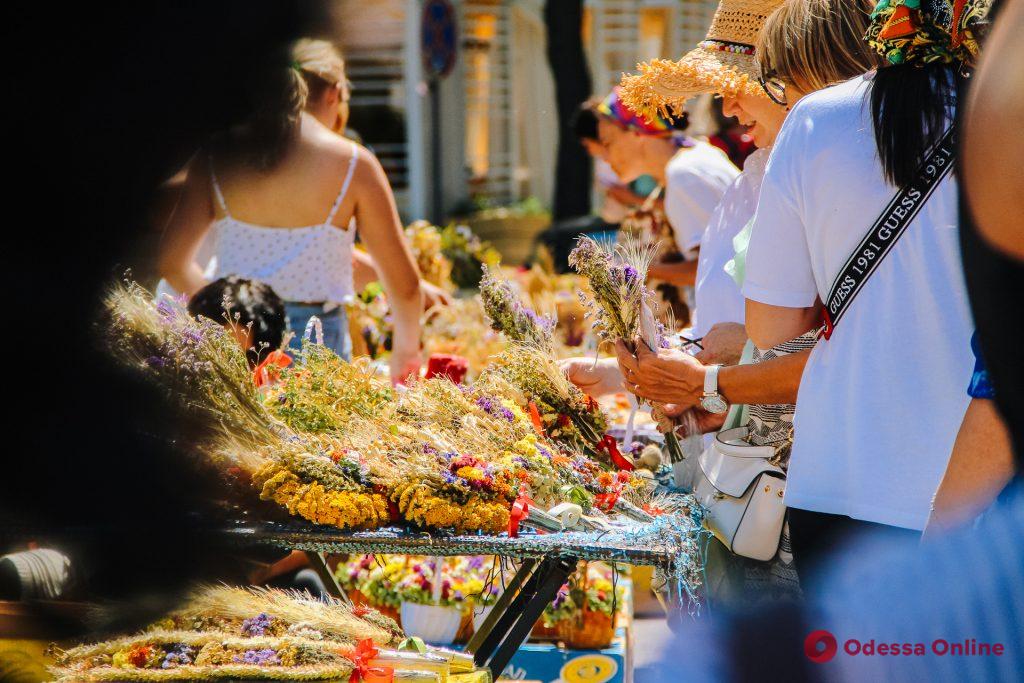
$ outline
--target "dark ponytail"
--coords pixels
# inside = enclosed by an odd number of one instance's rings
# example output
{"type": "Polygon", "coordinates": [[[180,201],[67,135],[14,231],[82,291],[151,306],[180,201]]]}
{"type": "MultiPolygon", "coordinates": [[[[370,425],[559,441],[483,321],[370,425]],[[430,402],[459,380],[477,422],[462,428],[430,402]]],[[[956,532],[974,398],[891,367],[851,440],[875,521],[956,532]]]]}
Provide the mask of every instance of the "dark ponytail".
{"type": "Polygon", "coordinates": [[[297,69],[292,65],[289,50],[280,49],[267,56],[263,68],[255,69],[244,90],[249,113],[241,123],[216,136],[212,144],[217,155],[226,156],[232,161],[268,171],[279,163],[298,133],[301,116],[308,94],[308,86],[297,69]]]}
{"type": "Polygon", "coordinates": [[[896,65],[880,68],[874,77],[871,95],[871,109],[877,149],[887,181],[900,188],[911,184],[922,161],[929,150],[943,135],[956,111],[958,92],[962,78],[954,65],[936,63],[922,66],[910,65],[896,65]]]}

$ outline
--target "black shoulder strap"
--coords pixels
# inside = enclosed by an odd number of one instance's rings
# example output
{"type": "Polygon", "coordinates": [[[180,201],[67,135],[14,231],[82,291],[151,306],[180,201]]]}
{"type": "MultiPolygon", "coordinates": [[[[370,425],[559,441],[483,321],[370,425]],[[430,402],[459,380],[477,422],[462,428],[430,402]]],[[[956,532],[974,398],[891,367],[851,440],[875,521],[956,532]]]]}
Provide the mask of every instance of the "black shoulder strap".
{"type": "Polygon", "coordinates": [[[829,338],[854,299],[868,279],[917,215],[941,181],[952,169],[956,146],[954,128],[951,126],[922,162],[914,181],[899,192],[886,207],[840,271],[831,289],[824,306],[825,324],[824,338],[829,338]]]}

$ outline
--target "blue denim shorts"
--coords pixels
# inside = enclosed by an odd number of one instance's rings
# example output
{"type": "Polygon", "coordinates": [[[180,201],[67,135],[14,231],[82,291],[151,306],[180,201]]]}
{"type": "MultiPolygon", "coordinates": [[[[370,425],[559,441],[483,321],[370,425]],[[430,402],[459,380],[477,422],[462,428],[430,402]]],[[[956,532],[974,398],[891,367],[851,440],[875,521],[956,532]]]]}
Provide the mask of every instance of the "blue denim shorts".
{"type": "MultiPolygon", "coordinates": [[[[346,360],[351,360],[351,340],[349,334],[346,310],[344,306],[340,305],[329,311],[325,312],[322,305],[286,302],[285,306],[289,324],[289,330],[295,333],[289,343],[289,350],[294,353],[300,351],[304,333],[307,325],[311,317],[316,316],[321,322],[323,330],[323,344],[334,351],[338,356],[346,360]]],[[[311,335],[311,340],[316,341],[316,336],[314,331],[311,335]]]]}

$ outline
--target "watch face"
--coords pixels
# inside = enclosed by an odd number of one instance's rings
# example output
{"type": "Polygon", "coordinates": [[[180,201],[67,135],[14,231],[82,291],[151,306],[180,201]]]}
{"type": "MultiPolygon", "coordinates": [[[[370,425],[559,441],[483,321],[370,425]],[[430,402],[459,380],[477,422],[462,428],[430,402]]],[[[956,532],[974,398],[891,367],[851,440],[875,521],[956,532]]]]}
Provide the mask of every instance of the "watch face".
{"type": "Polygon", "coordinates": [[[711,396],[706,396],[701,399],[701,404],[704,409],[710,413],[715,414],[720,414],[726,412],[728,409],[728,405],[724,399],[719,395],[713,395],[711,396]]]}

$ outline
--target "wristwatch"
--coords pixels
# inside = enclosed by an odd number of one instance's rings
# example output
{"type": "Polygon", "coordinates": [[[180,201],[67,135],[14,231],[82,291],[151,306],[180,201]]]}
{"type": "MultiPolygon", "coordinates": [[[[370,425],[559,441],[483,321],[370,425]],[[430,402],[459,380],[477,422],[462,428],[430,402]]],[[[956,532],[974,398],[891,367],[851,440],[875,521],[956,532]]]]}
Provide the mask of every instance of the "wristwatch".
{"type": "Polygon", "coordinates": [[[718,376],[721,365],[712,365],[707,367],[704,382],[704,390],[700,402],[703,409],[710,413],[715,414],[725,413],[728,409],[728,404],[723,397],[718,391],[718,376]]]}

